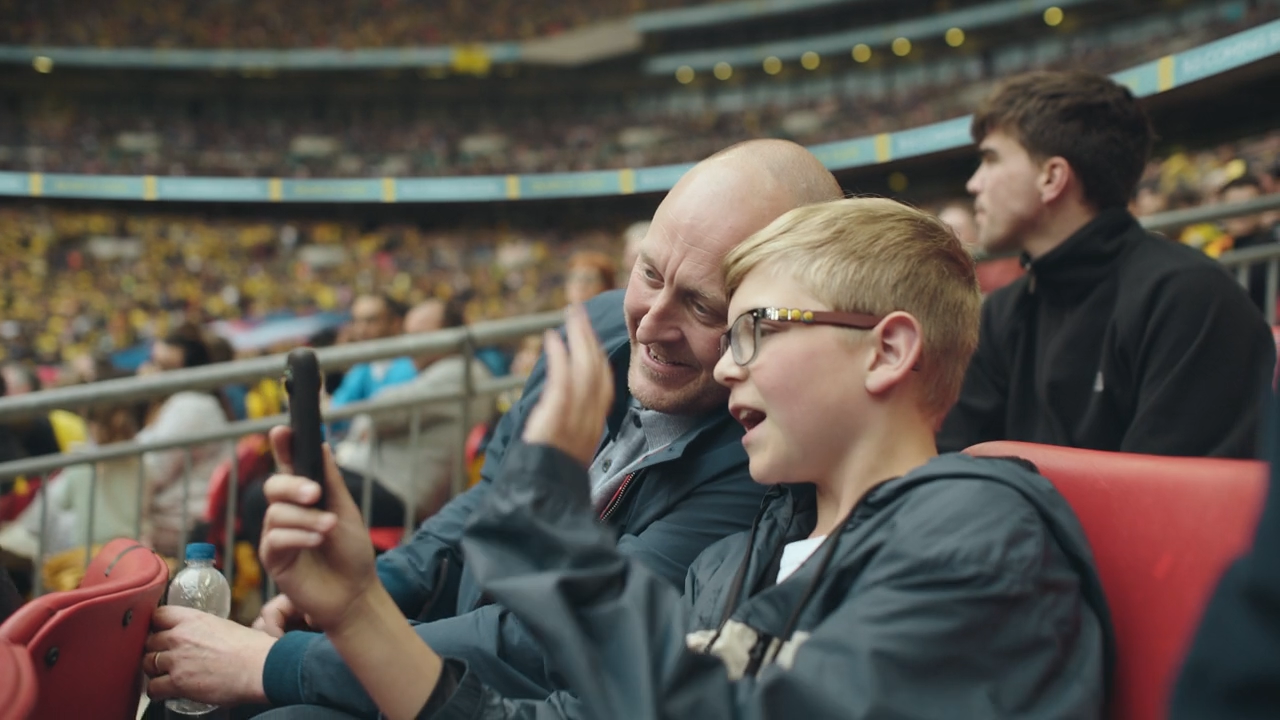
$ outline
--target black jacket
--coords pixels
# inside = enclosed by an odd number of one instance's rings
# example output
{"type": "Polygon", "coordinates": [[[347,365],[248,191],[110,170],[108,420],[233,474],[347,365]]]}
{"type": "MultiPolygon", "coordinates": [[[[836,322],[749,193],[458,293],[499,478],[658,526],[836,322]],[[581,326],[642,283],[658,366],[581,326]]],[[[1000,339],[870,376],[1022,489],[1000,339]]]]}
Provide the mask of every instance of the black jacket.
{"type": "Polygon", "coordinates": [[[1029,274],[991,295],[983,307],[979,346],[966,375],[959,401],[945,420],[938,438],[939,451],[959,450],[979,442],[1008,439],[1103,450],[1185,456],[1254,457],[1257,430],[1262,411],[1261,390],[1269,385],[1276,359],[1272,334],[1245,292],[1217,263],[1195,250],[1146,233],[1127,211],[1106,210],[1054,250],[1029,263],[1029,274]]]}
{"type": "Polygon", "coordinates": [[[487,690],[471,670],[450,662],[450,697],[438,692],[424,715],[442,719],[591,718],[726,720],[741,718],[1096,718],[1102,715],[1112,645],[1106,604],[1083,531],[1070,509],[1046,479],[1012,461],[947,455],[873,489],[795,574],[776,585],[777,557],[784,544],[809,536],[816,520],[811,486],[779,488],[768,496],[752,530],[710,546],[692,565],[682,593],[615,548],[610,530],[593,520],[585,471],[565,454],[545,447],[517,446],[508,453],[499,479],[469,524],[463,543],[481,586],[527,623],[577,697],[560,694],[538,701],[508,701],[487,690]]]}

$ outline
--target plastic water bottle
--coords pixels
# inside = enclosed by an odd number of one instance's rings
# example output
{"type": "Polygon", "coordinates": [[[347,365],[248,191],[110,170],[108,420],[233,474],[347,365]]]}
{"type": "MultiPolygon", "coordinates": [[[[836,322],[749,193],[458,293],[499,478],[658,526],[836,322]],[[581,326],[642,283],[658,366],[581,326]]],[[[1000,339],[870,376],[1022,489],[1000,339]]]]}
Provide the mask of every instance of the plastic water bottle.
{"type": "MultiPolygon", "coordinates": [[[[185,558],[186,566],[173,579],[167,592],[167,605],[189,607],[225,618],[230,615],[231,591],[225,576],[214,567],[215,547],[209,543],[189,543],[186,548],[185,558]]],[[[168,699],[165,704],[168,716],[173,718],[210,717],[219,706],[184,699],[168,699]]]]}

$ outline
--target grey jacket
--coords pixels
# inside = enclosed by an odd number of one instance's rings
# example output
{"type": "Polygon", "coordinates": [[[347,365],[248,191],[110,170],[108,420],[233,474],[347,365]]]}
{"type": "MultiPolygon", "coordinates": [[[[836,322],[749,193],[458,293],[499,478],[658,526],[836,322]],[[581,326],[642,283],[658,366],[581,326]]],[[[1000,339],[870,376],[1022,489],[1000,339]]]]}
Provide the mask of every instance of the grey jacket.
{"type": "Polygon", "coordinates": [[[774,584],[783,545],[808,536],[816,521],[811,487],[778,488],[767,496],[752,531],[721,541],[702,554],[689,571],[683,594],[614,549],[609,533],[591,519],[585,472],[566,456],[546,447],[522,447],[509,451],[501,477],[469,525],[463,545],[482,587],[526,623],[577,697],[559,694],[541,701],[511,701],[486,688],[465,665],[451,662],[446,684],[452,695],[435,694],[426,709],[435,718],[899,718],[1096,718],[1102,716],[1113,652],[1107,607],[1083,531],[1066,503],[1046,479],[1015,461],[945,455],[868,493],[838,530],[786,582],[774,584]]]}

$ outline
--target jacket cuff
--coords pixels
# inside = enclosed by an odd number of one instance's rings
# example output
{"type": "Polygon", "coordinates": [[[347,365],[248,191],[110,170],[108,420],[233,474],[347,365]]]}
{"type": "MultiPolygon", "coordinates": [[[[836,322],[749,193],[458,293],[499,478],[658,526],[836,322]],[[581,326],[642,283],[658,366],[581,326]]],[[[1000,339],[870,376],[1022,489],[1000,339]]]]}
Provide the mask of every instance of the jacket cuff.
{"type": "Polygon", "coordinates": [[[264,665],[262,681],[264,692],[269,702],[274,706],[297,705],[306,703],[303,693],[301,677],[304,658],[314,642],[322,636],[316,633],[297,631],[292,631],[284,634],[270,649],[264,665]]]}
{"type": "Polygon", "coordinates": [[[418,720],[471,720],[476,717],[482,705],[484,697],[484,687],[475,673],[471,672],[464,661],[445,657],[441,678],[437,687],[418,716],[418,720]],[[445,698],[439,697],[440,684],[452,681],[454,685],[453,691],[445,698]]]}

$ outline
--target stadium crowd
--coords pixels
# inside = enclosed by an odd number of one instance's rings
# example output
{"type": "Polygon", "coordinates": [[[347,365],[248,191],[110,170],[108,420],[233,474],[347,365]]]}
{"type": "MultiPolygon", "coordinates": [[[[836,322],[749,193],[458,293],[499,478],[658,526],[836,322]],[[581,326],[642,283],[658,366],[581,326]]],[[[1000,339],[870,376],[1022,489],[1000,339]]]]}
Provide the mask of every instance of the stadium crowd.
{"type": "MultiPolygon", "coordinates": [[[[53,4],[0,0],[0,15],[7,21],[0,25],[0,44],[58,46],[263,49],[333,47],[346,49],[413,46],[463,42],[521,40],[555,34],[576,27],[641,12],[694,4],[688,0],[574,0],[567,2],[514,2],[510,0],[475,0],[443,2],[416,2],[412,0],[338,0],[319,7],[303,2],[202,2],[191,0],[156,5],[136,0],[114,0],[108,4],[82,0],[61,0],[53,4]]],[[[699,0],[699,5],[717,0],[699,0]]]]}
{"type": "Polygon", "coordinates": [[[828,78],[831,84],[816,96],[804,88],[812,79],[778,79],[745,107],[718,107],[715,88],[643,94],[606,108],[581,100],[527,108],[518,99],[497,104],[450,103],[445,111],[438,104],[383,107],[373,100],[356,108],[336,107],[322,119],[300,117],[289,107],[240,108],[189,114],[184,103],[49,102],[33,98],[14,114],[0,114],[0,170],[105,174],[316,177],[433,176],[579,171],[691,162],[733,142],[762,137],[787,138],[806,145],[904,129],[963,115],[997,78],[1019,70],[1078,68],[1109,73],[1235,32],[1275,16],[1276,6],[1263,4],[1238,17],[1193,24],[1167,23],[1153,33],[1069,37],[1050,54],[1039,52],[1031,41],[1010,67],[971,57],[926,61],[925,73],[915,74],[922,66],[853,71],[828,78]],[[793,93],[777,93],[778,83],[796,83],[793,93]],[[868,83],[866,72],[883,73],[882,83],[868,83]]]}

